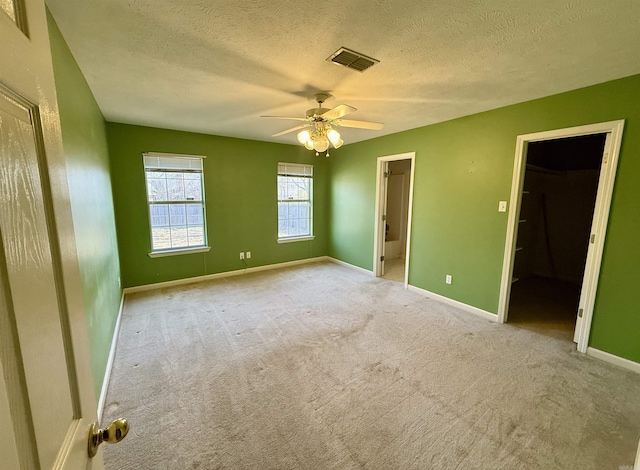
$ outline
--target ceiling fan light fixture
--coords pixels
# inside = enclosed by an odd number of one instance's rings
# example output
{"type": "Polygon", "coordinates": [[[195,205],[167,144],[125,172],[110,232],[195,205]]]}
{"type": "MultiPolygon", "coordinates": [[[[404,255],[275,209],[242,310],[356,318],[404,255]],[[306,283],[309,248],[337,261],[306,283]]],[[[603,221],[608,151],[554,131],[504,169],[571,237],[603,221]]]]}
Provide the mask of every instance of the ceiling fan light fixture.
{"type": "Polygon", "coordinates": [[[310,134],[308,130],[303,130],[297,134],[297,140],[302,144],[306,144],[310,139],[310,134]]]}
{"type": "MultiPolygon", "coordinates": [[[[272,135],[276,137],[296,131],[297,141],[309,150],[315,151],[316,155],[324,152],[329,157],[328,149],[332,146],[336,149],[340,148],[344,143],[340,133],[333,126],[375,130],[379,130],[383,128],[383,123],[343,119],[344,116],[357,110],[355,107],[345,104],[341,104],[331,109],[324,108],[323,104],[331,95],[325,92],[314,94],[317,104],[316,108],[307,109],[305,117],[269,116],[260,116],[262,117],[295,120],[304,123],[272,135]]],[[[340,61],[349,59],[349,54],[359,54],[347,50],[348,54],[340,55],[340,61]]],[[[361,67],[356,69],[363,70],[361,67]]]]}
{"type": "Polygon", "coordinates": [[[316,140],[313,142],[315,150],[319,152],[323,152],[327,150],[329,146],[329,142],[327,138],[325,137],[321,137],[320,139],[316,140]]]}
{"type": "Polygon", "coordinates": [[[341,137],[339,132],[334,129],[330,128],[329,133],[328,131],[327,136],[331,143],[335,145],[337,142],[341,140],[341,137]]]}

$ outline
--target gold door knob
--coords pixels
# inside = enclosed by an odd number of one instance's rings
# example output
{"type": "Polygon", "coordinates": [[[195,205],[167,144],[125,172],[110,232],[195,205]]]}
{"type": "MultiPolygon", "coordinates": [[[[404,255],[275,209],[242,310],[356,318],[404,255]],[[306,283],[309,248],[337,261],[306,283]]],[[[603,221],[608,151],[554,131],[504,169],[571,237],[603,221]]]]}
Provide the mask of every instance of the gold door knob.
{"type": "Polygon", "coordinates": [[[89,433],[88,446],[88,451],[89,457],[93,457],[96,455],[98,447],[103,441],[112,444],[120,442],[127,435],[130,426],[126,419],[121,418],[116,420],[115,420],[105,428],[99,430],[97,422],[92,423],[89,433]]]}

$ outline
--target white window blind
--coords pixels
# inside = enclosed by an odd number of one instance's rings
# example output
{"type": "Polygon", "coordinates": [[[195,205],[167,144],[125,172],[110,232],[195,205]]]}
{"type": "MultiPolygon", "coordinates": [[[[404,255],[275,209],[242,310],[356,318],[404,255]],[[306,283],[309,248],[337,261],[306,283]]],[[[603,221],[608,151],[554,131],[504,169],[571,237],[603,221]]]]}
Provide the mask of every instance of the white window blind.
{"type": "Polygon", "coordinates": [[[278,163],[278,174],[284,176],[290,176],[313,177],[313,166],[309,165],[289,163],[278,163]]]}
{"type": "Polygon", "coordinates": [[[144,165],[146,170],[158,170],[162,171],[179,170],[188,171],[190,170],[202,172],[203,167],[202,163],[204,156],[193,156],[151,153],[144,153],[144,165]]]}

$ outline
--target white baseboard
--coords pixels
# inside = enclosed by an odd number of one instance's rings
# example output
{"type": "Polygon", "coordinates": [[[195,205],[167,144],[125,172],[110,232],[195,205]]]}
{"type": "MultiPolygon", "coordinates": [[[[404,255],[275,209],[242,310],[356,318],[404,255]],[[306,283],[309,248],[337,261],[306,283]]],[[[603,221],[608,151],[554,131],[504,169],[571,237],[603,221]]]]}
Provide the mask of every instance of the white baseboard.
{"type": "Polygon", "coordinates": [[[108,358],[104,378],[98,402],[97,415],[99,420],[101,421],[105,403],[115,355],[119,333],[124,304],[125,294],[123,291],[121,298],[120,306],[114,329],[108,358]]]}
{"type": "Polygon", "coordinates": [[[365,269],[360,267],[331,257],[327,257],[329,261],[349,268],[354,269],[367,274],[369,275],[373,275],[373,271],[365,269]]]}
{"type": "Polygon", "coordinates": [[[498,316],[492,313],[455,300],[446,297],[411,285],[407,285],[408,290],[413,291],[432,299],[452,306],[476,315],[493,322],[498,322],[498,316]]]}
{"type": "Polygon", "coordinates": [[[640,363],[635,362],[600,350],[588,346],[587,350],[587,354],[593,357],[618,366],[631,371],[638,373],[640,373],[640,363]]]}
{"type": "Polygon", "coordinates": [[[123,293],[126,294],[163,288],[186,284],[196,283],[204,281],[241,275],[262,271],[275,269],[298,265],[331,260],[328,256],[319,256],[321,257],[310,258],[261,266],[206,275],[181,279],[157,283],[131,287],[123,289],[123,293]]]}

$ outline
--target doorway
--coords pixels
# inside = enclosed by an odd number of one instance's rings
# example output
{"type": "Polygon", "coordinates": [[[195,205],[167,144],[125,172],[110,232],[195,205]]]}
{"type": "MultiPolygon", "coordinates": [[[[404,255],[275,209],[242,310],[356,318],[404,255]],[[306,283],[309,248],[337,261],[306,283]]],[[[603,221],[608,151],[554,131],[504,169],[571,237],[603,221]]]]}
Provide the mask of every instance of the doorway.
{"type": "Polygon", "coordinates": [[[408,153],[378,158],[374,255],[374,271],[376,276],[395,281],[404,283],[405,288],[408,284],[408,270],[413,182],[415,153],[408,153]]]}
{"type": "Polygon", "coordinates": [[[614,181],[624,121],[612,122],[519,136],[517,140],[515,161],[499,309],[499,321],[529,322],[558,335],[571,338],[577,343],[579,352],[586,352],[614,181]]]}
{"type": "Polygon", "coordinates": [[[573,339],[594,211],[606,134],[593,134],[528,143],[526,162],[521,199],[511,293],[509,307],[509,322],[530,329],[561,338],[573,339]]]}

